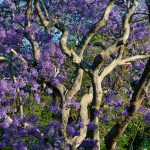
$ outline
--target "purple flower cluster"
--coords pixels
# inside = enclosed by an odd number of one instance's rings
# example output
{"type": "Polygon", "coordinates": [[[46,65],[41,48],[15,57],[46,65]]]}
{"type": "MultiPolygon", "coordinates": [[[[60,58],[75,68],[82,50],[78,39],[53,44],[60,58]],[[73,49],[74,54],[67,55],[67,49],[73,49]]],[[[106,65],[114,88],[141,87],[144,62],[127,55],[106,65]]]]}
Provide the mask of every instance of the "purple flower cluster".
{"type": "Polygon", "coordinates": [[[80,103],[75,101],[77,99],[72,99],[67,105],[68,108],[73,108],[80,109],[80,103]]]}

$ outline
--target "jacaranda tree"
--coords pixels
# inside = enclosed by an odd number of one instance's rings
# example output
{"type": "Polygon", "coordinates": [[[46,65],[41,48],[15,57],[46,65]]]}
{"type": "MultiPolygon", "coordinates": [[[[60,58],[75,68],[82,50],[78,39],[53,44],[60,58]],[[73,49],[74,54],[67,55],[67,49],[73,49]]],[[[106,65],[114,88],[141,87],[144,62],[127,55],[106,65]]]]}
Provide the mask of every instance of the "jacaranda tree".
{"type": "Polygon", "coordinates": [[[95,150],[100,149],[102,142],[105,143],[106,149],[112,150],[118,147],[116,142],[124,133],[131,122],[136,118],[138,113],[142,112],[145,119],[145,124],[150,124],[149,94],[150,78],[150,43],[149,20],[150,2],[143,0],[3,0],[0,4],[0,106],[0,149],[4,149],[25,150],[29,149],[36,150],[49,150],[86,149],[95,150]],[[47,123],[40,120],[46,116],[47,123]],[[105,135],[101,136],[104,129],[106,129],[105,135]]]}

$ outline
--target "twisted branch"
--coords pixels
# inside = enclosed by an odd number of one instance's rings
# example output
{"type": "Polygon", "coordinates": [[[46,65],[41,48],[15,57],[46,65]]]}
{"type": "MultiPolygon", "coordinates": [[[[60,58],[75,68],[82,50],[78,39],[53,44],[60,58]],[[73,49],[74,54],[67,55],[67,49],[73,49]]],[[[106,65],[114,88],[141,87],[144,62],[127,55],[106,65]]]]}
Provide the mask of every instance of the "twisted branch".
{"type": "Polygon", "coordinates": [[[81,48],[80,57],[83,57],[83,54],[85,49],[89,43],[94,34],[100,29],[105,26],[108,20],[109,16],[110,13],[116,0],[110,0],[106,8],[102,18],[95,24],[93,25],[87,35],[86,34],[84,38],[83,36],[83,38],[80,44],[79,44],[81,48]]]}
{"type": "Polygon", "coordinates": [[[110,56],[111,55],[117,52],[122,45],[125,45],[129,36],[130,30],[130,22],[132,15],[133,14],[135,10],[138,5],[138,0],[134,0],[133,4],[128,10],[125,14],[123,18],[123,24],[124,32],[121,38],[118,39],[115,43],[110,46],[104,51],[99,54],[95,57],[93,62],[92,69],[94,70],[98,68],[99,68],[99,66],[104,60],[109,58],[110,56]]]}

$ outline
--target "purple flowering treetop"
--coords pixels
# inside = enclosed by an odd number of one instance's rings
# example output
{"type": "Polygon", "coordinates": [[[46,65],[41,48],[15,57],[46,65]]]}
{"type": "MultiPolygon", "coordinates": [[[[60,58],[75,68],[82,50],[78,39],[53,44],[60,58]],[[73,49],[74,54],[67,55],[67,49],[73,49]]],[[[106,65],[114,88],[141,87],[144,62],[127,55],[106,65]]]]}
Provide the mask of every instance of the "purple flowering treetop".
{"type": "MultiPolygon", "coordinates": [[[[143,107],[149,96],[150,76],[150,64],[149,17],[150,5],[148,1],[140,0],[61,0],[53,1],[45,0],[4,0],[0,5],[0,90],[0,149],[9,146],[13,149],[21,149],[25,150],[30,149],[85,149],[90,147],[92,149],[100,149],[100,144],[102,140],[100,139],[101,125],[109,125],[109,122],[113,120],[113,126],[105,136],[105,145],[108,150],[112,150],[116,148],[116,140],[121,137],[138,110],[143,107]],[[36,111],[37,108],[51,113],[51,117],[47,118],[49,123],[45,126],[40,125],[39,120],[43,116],[36,111]]],[[[147,111],[144,118],[146,123],[149,124],[149,111],[147,111]]]]}

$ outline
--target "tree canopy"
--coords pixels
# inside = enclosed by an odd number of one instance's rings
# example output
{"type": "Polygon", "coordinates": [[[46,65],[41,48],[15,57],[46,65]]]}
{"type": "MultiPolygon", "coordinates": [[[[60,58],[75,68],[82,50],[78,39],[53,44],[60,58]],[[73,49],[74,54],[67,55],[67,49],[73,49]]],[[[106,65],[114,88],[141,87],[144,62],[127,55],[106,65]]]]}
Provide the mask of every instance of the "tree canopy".
{"type": "MultiPolygon", "coordinates": [[[[83,149],[91,150],[104,149],[113,150],[118,148],[131,149],[138,133],[138,128],[144,128],[145,132],[149,130],[150,120],[150,88],[150,33],[149,29],[150,15],[150,2],[146,0],[47,0],[4,0],[0,2],[0,111],[0,148],[6,150],[12,149],[17,150],[47,150],[56,149],[60,150],[83,149]],[[123,137],[128,136],[128,142],[124,144],[123,137]],[[131,130],[137,130],[135,133],[131,130]]],[[[144,138],[150,138],[147,134],[144,138]]],[[[143,143],[148,147],[150,145],[143,143]]]]}

